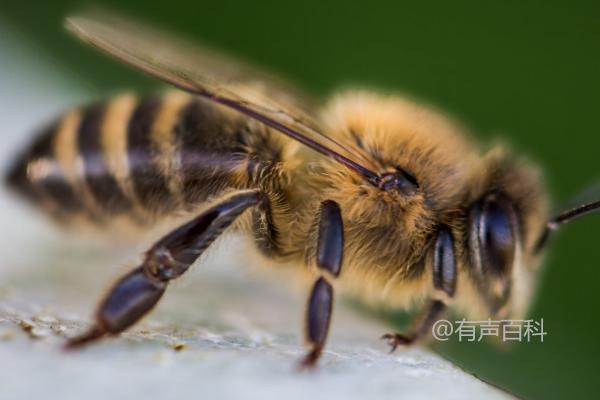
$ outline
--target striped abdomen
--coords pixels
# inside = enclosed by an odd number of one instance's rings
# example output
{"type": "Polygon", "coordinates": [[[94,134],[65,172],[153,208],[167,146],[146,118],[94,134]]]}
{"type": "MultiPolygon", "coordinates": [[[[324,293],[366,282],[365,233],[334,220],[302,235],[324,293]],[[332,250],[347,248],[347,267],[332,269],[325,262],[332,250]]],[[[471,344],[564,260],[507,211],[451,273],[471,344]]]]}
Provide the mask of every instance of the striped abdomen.
{"type": "Polygon", "coordinates": [[[176,92],[142,99],[127,95],[85,108],[68,112],[39,135],[36,140],[12,167],[7,178],[10,186],[63,220],[80,214],[98,223],[121,215],[141,223],[178,210],[189,209],[225,188],[234,187],[244,188],[258,185],[258,175],[274,169],[280,158],[282,144],[270,136],[270,132],[263,127],[207,101],[176,92]]]}

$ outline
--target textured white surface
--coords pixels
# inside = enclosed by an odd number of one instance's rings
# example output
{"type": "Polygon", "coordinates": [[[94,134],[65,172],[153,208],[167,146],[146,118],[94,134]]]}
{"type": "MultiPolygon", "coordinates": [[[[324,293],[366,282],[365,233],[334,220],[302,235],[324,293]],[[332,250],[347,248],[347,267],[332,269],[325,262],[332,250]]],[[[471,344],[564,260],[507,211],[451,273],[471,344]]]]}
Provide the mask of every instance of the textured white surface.
{"type": "MultiPolygon", "coordinates": [[[[86,327],[96,302],[108,284],[136,259],[143,246],[118,246],[65,237],[46,224],[39,216],[16,203],[0,189],[1,248],[0,279],[0,399],[80,399],[133,398],[156,399],[190,396],[214,399],[245,398],[278,399],[395,398],[426,399],[503,398],[507,396],[427,351],[416,349],[389,354],[378,337],[390,329],[364,316],[358,316],[342,307],[336,308],[330,340],[319,368],[311,373],[298,373],[296,364],[303,351],[300,334],[306,290],[290,283],[291,276],[278,270],[266,276],[251,272],[240,249],[245,247],[235,239],[225,242],[188,277],[172,286],[156,311],[130,332],[79,352],[65,353],[59,349],[66,336],[73,335],[86,327]]],[[[0,151],[2,165],[36,125],[73,100],[84,96],[66,85],[65,73],[28,50],[28,46],[0,21],[0,87],[0,108],[3,112],[3,146],[0,151]],[[51,84],[39,78],[51,76],[51,84]]]]}
{"type": "Polygon", "coordinates": [[[235,266],[228,266],[224,257],[210,259],[182,284],[173,286],[156,312],[129,333],[79,352],[66,353],[59,350],[64,335],[71,335],[85,326],[90,310],[115,268],[104,268],[98,261],[105,257],[93,254],[69,254],[70,261],[60,257],[53,262],[3,280],[5,285],[0,305],[0,373],[3,381],[0,391],[0,398],[34,398],[44,394],[46,398],[165,398],[172,395],[202,395],[211,398],[354,398],[393,398],[428,399],[501,398],[505,396],[433,354],[417,349],[388,354],[385,345],[377,339],[387,328],[367,318],[355,315],[342,307],[336,309],[331,339],[318,370],[311,373],[298,373],[296,364],[303,352],[299,332],[304,300],[301,292],[281,286],[287,274],[276,277],[262,277],[246,272],[240,257],[234,257],[235,266]],[[78,263],[79,257],[92,256],[96,261],[78,263]]]}

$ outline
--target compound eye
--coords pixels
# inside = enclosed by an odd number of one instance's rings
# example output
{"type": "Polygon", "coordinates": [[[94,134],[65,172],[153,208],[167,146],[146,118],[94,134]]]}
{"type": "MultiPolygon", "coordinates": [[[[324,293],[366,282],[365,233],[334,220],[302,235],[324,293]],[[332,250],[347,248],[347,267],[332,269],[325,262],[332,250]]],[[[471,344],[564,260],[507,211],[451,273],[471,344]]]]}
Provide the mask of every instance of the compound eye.
{"type": "Polygon", "coordinates": [[[474,206],[471,212],[470,230],[470,239],[471,249],[475,252],[476,266],[484,273],[490,273],[497,276],[506,276],[510,271],[514,262],[516,247],[516,231],[517,219],[514,209],[508,200],[499,194],[492,193],[485,196],[474,206]]]}

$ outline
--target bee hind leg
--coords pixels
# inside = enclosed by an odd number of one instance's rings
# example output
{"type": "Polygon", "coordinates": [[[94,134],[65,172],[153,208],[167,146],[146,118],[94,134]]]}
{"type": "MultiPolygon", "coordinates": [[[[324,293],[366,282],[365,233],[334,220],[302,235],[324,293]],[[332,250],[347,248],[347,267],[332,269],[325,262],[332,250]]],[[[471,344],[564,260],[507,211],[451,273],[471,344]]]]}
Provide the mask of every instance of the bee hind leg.
{"type": "Polygon", "coordinates": [[[453,244],[453,240],[449,227],[441,226],[438,232],[436,240],[433,248],[432,267],[432,272],[434,291],[434,298],[431,298],[420,314],[413,322],[407,333],[403,334],[397,333],[390,333],[383,335],[381,339],[385,340],[390,346],[392,352],[399,346],[408,346],[413,344],[419,340],[427,337],[435,323],[446,311],[447,305],[454,295],[456,286],[457,275],[456,274],[456,262],[453,244]]]}
{"type": "Polygon", "coordinates": [[[343,256],[344,243],[343,222],[338,204],[332,201],[324,201],[321,205],[318,221],[318,232],[316,254],[316,262],[320,275],[316,280],[312,288],[308,303],[306,318],[305,332],[306,342],[310,349],[308,353],[301,361],[301,368],[309,368],[314,366],[318,360],[322,352],[328,333],[333,308],[334,292],[329,279],[338,277],[341,271],[343,256]]]}
{"type": "Polygon", "coordinates": [[[142,264],[118,280],[102,301],[96,314],[96,320],[88,332],[67,342],[66,348],[76,348],[105,336],[118,334],[133,325],[153,308],[165,292],[169,281],[183,275],[213,241],[246,210],[254,206],[269,210],[267,196],[256,189],[234,193],[205,211],[190,221],[180,226],[157,241],[146,253],[142,264]]]}

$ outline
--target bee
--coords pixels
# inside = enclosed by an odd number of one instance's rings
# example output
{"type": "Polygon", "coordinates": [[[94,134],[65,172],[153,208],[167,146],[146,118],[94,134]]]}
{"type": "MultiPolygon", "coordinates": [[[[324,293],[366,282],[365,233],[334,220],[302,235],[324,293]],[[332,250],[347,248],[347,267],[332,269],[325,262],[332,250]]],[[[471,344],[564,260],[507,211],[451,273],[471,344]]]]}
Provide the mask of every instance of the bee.
{"type": "Polygon", "coordinates": [[[278,263],[292,263],[313,278],[305,316],[306,354],[300,364],[313,367],[323,352],[332,316],[335,292],[347,293],[400,309],[419,304],[422,309],[406,332],[383,335],[393,350],[428,338],[432,325],[450,309],[475,317],[506,319],[523,315],[533,292],[541,257],[551,235],[561,225],[600,209],[600,200],[583,203],[550,216],[547,196],[538,168],[499,145],[483,152],[477,142],[457,123],[437,111],[397,95],[358,90],[341,92],[320,107],[281,82],[221,55],[128,20],[103,13],[68,17],[66,25],[77,37],[128,65],[177,88],[167,93],[142,97],[127,95],[69,111],[52,123],[16,161],[7,175],[8,185],[65,225],[81,220],[104,229],[123,219],[144,230],[174,216],[186,219],[147,249],[138,266],[115,282],[99,305],[90,330],[69,340],[66,347],[75,348],[127,330],[155,307],[172,280],[182,277],[218,236],[235,230],[252,237],[257,252],[278,263]]]}

